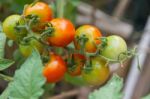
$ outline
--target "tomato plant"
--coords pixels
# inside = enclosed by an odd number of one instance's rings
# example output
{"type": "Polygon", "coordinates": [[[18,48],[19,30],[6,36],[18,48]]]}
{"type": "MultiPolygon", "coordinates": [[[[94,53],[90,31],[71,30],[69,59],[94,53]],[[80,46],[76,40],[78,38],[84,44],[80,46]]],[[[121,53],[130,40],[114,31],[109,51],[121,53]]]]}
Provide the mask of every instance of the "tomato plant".
{"type": "MultiPolygon", "coordinates": [[[[91,61],[90,65],[92,65],[88,68],[92,68],[88,71],[83,71],[82,74],[83,79],[89,84],[92,85],[100,85],[107,81],[107,80],[110,75],[110,71],[108,66],[106,60],[105,60],[100,57],[91,57],[91,58],[90,62],[91,61]]],[[[85,68],[87,68],[86,66],[85,68]]]]}
{"type": "Polygon", "coordinates": [[[100,31],[95,27],[90,25],[84,25],[80,27],[76,30],[75,38],[74,42],[77,49],[79,49],[84,46],[86,47],[84,47],[85,51],[90,52],[95,52],[97,48],[96,45],[100,44],[100,40],[97,39],[100,38],[102,36],[100,31]]]}
{"type": "Polygon", "coordinates": [[[53,46],[64,47],[66,46],[73,41],[75,33],[75,29],[74,26],[69,20],[61,18],[55,18],[57,19],[52,19],[54,20],[50,21],[50,25],[51,24],[53,29],[54,29],[52,33],[51,33],[52,35],[47,38],[48,43],[53,46]]]}
{"type": "Polygon", "coordinates": [[[38,2],[36,1],[29,5],[26,5],[23,10],[21,15],[11,15],[6,18],[3,23],[2,30],[0,26],[0,38],[2,35],[4,39],[0,39],[3,42],[0,42],[1,47],[0,56],[0,72],[7,68],[16,62],[17,71],[15,71],[14,77],[7,76],[2,71],[0,74],[0,78],[11,82],[8,86],[8,95],[1,99],[9,98],[22,99],[31,99],[29,98],[38,99],[42,95],[44,91],[47,91],[47,85],[49,86],[61,81],[65,81],[72,84],[82,86],[90,85],[91,86],[96,86],[104,84],[108,79],[110,75],[109,63],[113,61],[115,63],[121,63],[132,56],[136,56],[135,50],[127,50],[127,45],[124,39],[116,35],[109,36],[107,37],[103,37],[101,31],[96,27],[92,25],[83,25],[76,29],[73,23],[63,15],[64,5],[69,4],[69,6],[74,5],[66,14],[66,16],[73,10],[76,4],[76,1],[66,3],[68,0],[53,0],[53,2],[50,6],[43,2],[38,2]],[[16,46],[16,50],[12,57],[15,59],[4,59],[4,50],[6,37],[14,41],[16,46]],[[52,4],[56,2],[61,4],[52,4]],[[59,15],[54,17],[54,14],[59,15]],[[6,35],[5,37],[4,32],[6,35]]]}
{"type": "Polygon", "coordinates": [[[50,53],[50,58],[49,62],[45,65],[45,67],[43,71],[43,74],[46,78],[48,83],[54,83],[60,81],[63,77],[67,69],[66,64],[62,58],[60,57],[62,56],[57,55],[52,53],[51,55],[50,53]]]}

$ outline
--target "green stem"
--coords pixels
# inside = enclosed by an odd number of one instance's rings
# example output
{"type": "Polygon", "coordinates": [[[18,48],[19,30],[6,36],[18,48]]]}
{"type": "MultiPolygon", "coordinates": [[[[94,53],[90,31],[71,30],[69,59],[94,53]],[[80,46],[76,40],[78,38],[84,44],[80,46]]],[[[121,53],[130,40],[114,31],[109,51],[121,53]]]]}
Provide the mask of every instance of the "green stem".
{"type": "Polygon", "coordinates": [[[62,18],[64,17],[64,9],[66,0],[56,0],[57,8],[57,17],[62,18]]]}
{"type": "Polygon", "coordinates": [[[12,81],[14,79],[12,77],[2,74],[0,74],[0,78],[7,81],[12,81]]]}
{"type": "Polygon", "coordinates": [[[30,5],[33,6],[39,1],[41,0],[34,0],[34,2],[30,5]]]}

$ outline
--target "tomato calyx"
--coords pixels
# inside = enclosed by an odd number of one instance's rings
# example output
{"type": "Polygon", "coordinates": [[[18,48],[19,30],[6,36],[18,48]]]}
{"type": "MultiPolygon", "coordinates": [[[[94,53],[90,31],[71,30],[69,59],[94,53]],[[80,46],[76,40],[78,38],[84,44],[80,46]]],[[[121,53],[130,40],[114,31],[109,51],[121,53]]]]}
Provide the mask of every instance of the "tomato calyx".
{"type": "Polygon", "coordinates": [[[107,41],[108,41],[106,37],[99,37],[101,38],[96,38],[101,41],[101,44],[96,45],[97,47],[97,51],[95,52],[99,52],[103,50],[107,45],[107,41]]]}
{"type": "Polygon", "coordinates": [[[78,36],[75,38],[77,42],[78,43],[79,43],[81,47],[80,52],[80,53],[84,54],[85,50],[85,44],[89,39],[85,36],[87,35],[82,34],[84,35],[79,36],[81,37],[78,36]]]}
{"type": "Polygon", "coordinates": [[[90,73],[88,72],[92,71],[93,67],[92,69],[92,62],[90,58],[88,58],[86,62],[84,68],[83,66],[83,71],[86,73],[90,73]]]}
{"type": "Polygon", "coordinates": [[[41,35],[42,37],[53,36],[54,29],[52,24],[51,23],[47,23],[46,25],[46,29],[43,31],[41,35]]]}

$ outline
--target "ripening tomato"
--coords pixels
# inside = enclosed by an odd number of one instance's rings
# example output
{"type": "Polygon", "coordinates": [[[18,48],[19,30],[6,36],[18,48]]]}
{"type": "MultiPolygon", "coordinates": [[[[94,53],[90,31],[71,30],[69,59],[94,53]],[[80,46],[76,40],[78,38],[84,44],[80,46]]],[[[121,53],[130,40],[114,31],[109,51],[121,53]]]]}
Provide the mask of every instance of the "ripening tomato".
{"type": "Polygon", "coordinates": [[[43,2],[37,2],[36,4],[32,5],[32,4],[28,6],[27,7],[25,10],[25,14],[24,12],[25,16],[29,15],[33,15],[31,14],[36,15],[40,18],[40,22],[47,22],[51,20],[53,15],[53,13],[52,9],[48,6],[49,5],[43,2]]]}
{"type": "Polygon", "coordinates": [[[87,42],[86,40],[84,47],[85,45],[85,51],[90,52],[95,52],[97,48],[96,49],[96,45],[100,44],[100,40],[97,39],[100,38],[102,36],[100,31],[95,27],[91,25],[84,25],[80,27],[76,30],[76,31],[74,43],[76,48],[79,49],[83,46],[81,43],[82,42],[77,40],[79,39],[83,39],[83,35],[85,39],[86,38],[87,38],[87,42]]]}
{"type": "Polygon", "coordinates": [[[72,76],[78,76],[82,73],[81,72],[86,60],[85,56],[80,54],[73,54],[72,57],[72,65],[69,69],[68,67],[68,73],[72,76]]]}
{"type": "Polygon", "coordinates": [[[14,28],[18,25],[16,24],[21,25],[25,24],[24,23],[24,21],[22,20],[20,15],[10,15],[12,16],[8,16],[4,21],[3,24],[2,28],[3,26],[3,31],[9,39],[16,41],[17,40],[24,37],[27,33],[26,29],[23,29],[19,31],[18,31],[14,28]]]}
{"type": "Polygon", "coordinates": [[[74,26],[69,20],[61,18],[55,18],[57,19],[53,19],[53,20],[49,22],[51,23],[54,30],[52,33],[52,36],[49,36],[47,39],[48,43],[53,46],[61,47],[65,47],[66,46],[73,41],[75,34],[75,30],[74,26]]]}
{"type": "Polygon", "coordinates": [[[112,35],[114,36],[109,36],[105,39],[107,39],[107,44],[104,48],[100,53],[101,55],[107,58],[115,60],[118,60],[118,57],[120,59],[125,58],[123,57],[125,56],[120,54],[127,51],[127,45],[123,38],[119,37],[120,36],[112,35]]]}
{"type": "Polygon", "coordinates": [[[27,44],[19,44],[19,49],[21,53],[24,57],[29,57],[27,56],[31,55],[32,52],[35,47],[39,52],[40,53],[42,53],[44,49],[42,44],[38,41],[34,39],[30,40],[27,44]]]}
{"type": "Polygon", "coordinates": [[[27,6],[27,7],[24,12],[25,17],[26,16],[31,15],[37,15],[39,19],[39,22],[37,22],[33,25],[31,27],[34,32],[38,32],[44,29],[45,28],[45,24],[51,20],[52,20],[53,12],[51,7],[47,4],[43,2],[38,2],[33,5],[33,4],[27,6]]]}
{"type": "Polygon", "coordinates": [[[67,69],[65,61],[62,59],[62,57],[53,53],[50,54],[50,59],[48,63],[46,65],[43,71],[43,74],[46,78],[48,83],[55,83],[61,80],[63,77],[67,69]]]}
{"type": "Polygon", "coordinates": [[[85,69],[82,73],[82,76],[83,78],[88,84],[93,85],[102,85],[105,81],[106,83],[106,81],[109,77],[110,73],[109,68],[110,67],[106,66],[106,60],[105,60],[100,57],[94,56],[96,57],[91,57],[91,61],[90,59],[91,63],[91,70],[89,71],[85,71],[85,69]]]}

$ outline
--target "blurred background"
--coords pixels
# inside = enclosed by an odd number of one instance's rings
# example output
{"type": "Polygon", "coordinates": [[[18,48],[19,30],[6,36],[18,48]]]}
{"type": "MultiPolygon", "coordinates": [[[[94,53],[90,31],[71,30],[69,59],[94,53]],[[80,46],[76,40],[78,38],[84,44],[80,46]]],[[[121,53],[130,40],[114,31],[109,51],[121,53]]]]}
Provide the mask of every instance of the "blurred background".
{"type": "MultiPolygon", "coordinates": [[[[110,67],[112,72],[117,74],[124,78],[124,87],[122,90],[124,94],[124,99],[140,99],[140,97],[147,95],[150,91],[150,35],[150,0],[63,0],[65,3],[64,17],[70,19],[75,25],[77,27],[83,24],[91,24],[97,26],[102,32],[106,36],[116,34],[114,35],[119,35],[125,39],[130,49],[136,46],[138,49],[139,58],[141,66],[141,71],[138,70],[137,61],[136,57],[131,59],[124,63],[124,67],[121,68],[118,64],[112,64],[110,67]]],[[[90,91],[95,88],[91,88],[84,86],[79,86],[82,84],[78,78],[74,79],[78,81],[78,84],[74,85],[74,81],[71,81],[68,77],[70,83],[66,83],[62,82],[59,83],[51,90],[48,91],[52,93],[45,93],[43,97],[46,97],[50,95],[57,95],[61,93],[61,91],[68,91],[68,94],[66,96],[71,94],[73,96],[69,97],[64,98],[51,98],[53,99],[86,99],[90,91]],[[81,90],[73,90],[77,88],[81,90]]],[[[0,0],[0,21],[3,22],[4,18],[12,14],[21,14],[25,4],[33,3],[33,0],[0,0]]],[[[6,52],[5,57],[12,58],[13,56],[12,52],[16,49],[15,45],[12,47],[6,46],[6,52]]],[[[57,16],[57,11],[55,5],[56,0],[40,0],[49,3],[52,8],[53,8],[55,12],[55,16],[57,16]]],[[[0,79],[0,94],[4,90],[7,85],[8,84],[0,79]]],[[[10,75],[14,75],[15,66],[8,68],[5,72],[10,75]]],[[[57,0],[58,2],[62,0],[57,0]]]]}

